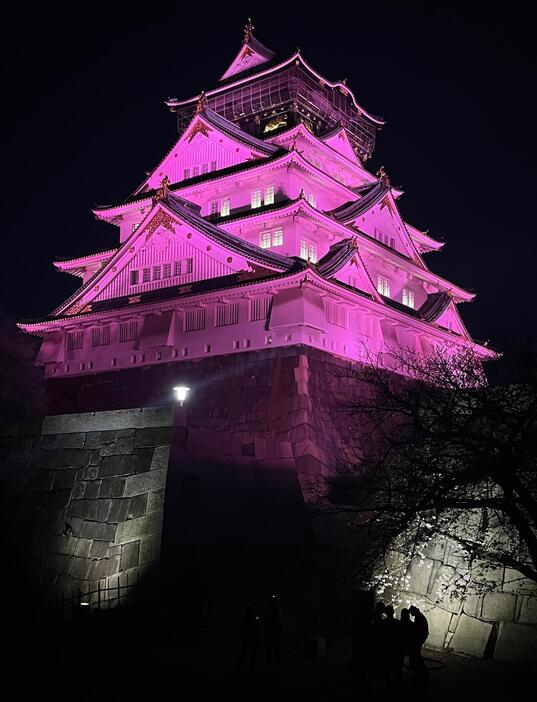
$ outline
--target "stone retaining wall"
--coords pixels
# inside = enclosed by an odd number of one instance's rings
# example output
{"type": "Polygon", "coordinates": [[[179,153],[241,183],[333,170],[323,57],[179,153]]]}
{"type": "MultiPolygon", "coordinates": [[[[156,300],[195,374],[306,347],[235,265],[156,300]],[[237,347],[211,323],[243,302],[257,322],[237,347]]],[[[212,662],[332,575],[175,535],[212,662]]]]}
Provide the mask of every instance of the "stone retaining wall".
{"type": "Polygon", "coordinates": [[[91,589],[117,587],[119,578],[132,580],[144,576],[159,562],[164,496],[170,447],[172,412],[170,408],[125,410],[45,417],[42,421],[5,424],[0,427],[1,478],[5,503],[3,514],[5,542],[19,554],[15,572],[27,580],[20,587],[31,583],[36,594],[57,597],[91,589]]]}

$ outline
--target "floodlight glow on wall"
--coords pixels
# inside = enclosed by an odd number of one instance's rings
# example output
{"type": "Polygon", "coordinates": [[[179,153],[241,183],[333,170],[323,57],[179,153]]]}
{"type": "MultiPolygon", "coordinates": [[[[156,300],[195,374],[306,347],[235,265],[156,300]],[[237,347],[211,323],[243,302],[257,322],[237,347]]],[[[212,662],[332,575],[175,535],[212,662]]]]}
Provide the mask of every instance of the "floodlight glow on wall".
{"type": "Polygon", "coordinates": [[[190,388],[186,386],[175,386],[173,389],[175,393],[176,399],[179,403],[182,407],[185,402],[190,391],[190,388]]]}

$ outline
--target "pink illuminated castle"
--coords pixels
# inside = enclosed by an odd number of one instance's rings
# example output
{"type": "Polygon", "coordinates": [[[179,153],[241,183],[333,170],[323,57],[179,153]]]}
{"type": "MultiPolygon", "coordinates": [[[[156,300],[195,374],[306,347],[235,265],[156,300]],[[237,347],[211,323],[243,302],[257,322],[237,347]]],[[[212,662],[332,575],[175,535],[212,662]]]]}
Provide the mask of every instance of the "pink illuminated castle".
{"type": "Polygon", "coordinates": [[[282,62],[252,35],[252,24],[247,25],[239,52],[213,89],[185,100],[169,99],[166,104],[178,117],[179,138],[127,202],[95,209],[95,216],[119,228],[117,247],[54,263],[58,270],[81,278],[81,287],[44,321],[21,324],[22,329],[43,338],[38,360],[48,377],[66,377],[302,343],[355,362],[405,346],[427,354],[436,345],[473,346],[485,356],[487,350],[473,343],[459,316],[457,304],[471,300],[475,295],[431,272],[422,255],[442,248],[442,244],[402,219],[397,205],[402,191],[392,186],[383,167],[375,176],[363,166],[374,150],[376,134],[384,122],[364,109],[344,82],[331,82],[313,69],[298,51],[282,62]]]}

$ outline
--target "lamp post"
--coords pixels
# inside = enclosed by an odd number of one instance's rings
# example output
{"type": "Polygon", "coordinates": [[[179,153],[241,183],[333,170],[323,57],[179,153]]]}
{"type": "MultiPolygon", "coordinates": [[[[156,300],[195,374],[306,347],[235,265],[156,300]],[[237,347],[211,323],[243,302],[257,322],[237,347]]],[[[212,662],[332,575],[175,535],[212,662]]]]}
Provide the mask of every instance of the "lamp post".
{"type": "Polygon", "coordinates": [[[173,388],[175,395],[176,399],[181,407],[183,405],[187,398],[190,391],[190,388],[186,386],[176,386],[173,388]]]}

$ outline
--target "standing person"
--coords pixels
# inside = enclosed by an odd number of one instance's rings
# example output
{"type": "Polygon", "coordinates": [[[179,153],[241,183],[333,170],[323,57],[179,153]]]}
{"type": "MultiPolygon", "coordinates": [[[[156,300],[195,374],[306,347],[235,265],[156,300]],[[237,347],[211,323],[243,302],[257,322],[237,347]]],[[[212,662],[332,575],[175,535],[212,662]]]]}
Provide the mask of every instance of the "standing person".
{"type": "Polygon", "coordinates": [[[409,609],[404,608],[401,610],[400,621],[400,628],[401,632],[400,641],[400,650],[401,666],[402,668],[406,656],[410,654],[414,647],[415,631],[414,632],[415,626],[410,617],[409,609]]]}
{"type": "Polygon", "coordinates": [[[377,674],[381,674],[384,668],[383,655],[384,657],[383,642],[383,628],[384,620],[386,616],[385,612],[386,606],[383,601],[378,601],[375,606],[373,614],[372,627],[372,637],[370,653],[369,654],[373,669],[377,674]]]}
{"type": "Polygon", "coordinates": [[[241,623],[240,636],[241,634],[241,652],[235,668],[236,672],[240,669],[244,661],[249,659],[250,674],[254,672],[257,657],[261,640],[261,618],[259,614],[255,613],[252,607],[247,607],[241,623]]]}
{"type": "Polygon", "coordinates": [[[426,667],[422,655],[422,648],[428,637],[429,631],[427,617],[413,604],[409,609],[410,615],[414,617],[414,637],[413,646],[410,655],[410,667],[416,674],[421,673],[426,673],[426,667]]]}
{"type": "Polygon", "coordinates": [[[400,653],[401,643],[401,622],[394,617],[394,609],[392,605],[385,606],[385,613],[386,617],[382,625],[382,639],[386,664],[385,668],[387,675],[387,680],[389,685],[394,679],[401,677],[402,669],[400,653]]]}
{"type": "Polygon", "coordinates": [[[283,611],[279,603],[277,596],[273,594],[269,603],[264,625],[264,633],[267,661],[269,665],[273,666],[277,669],[280,663],[281,645],[282,627],[283,611]]]}

